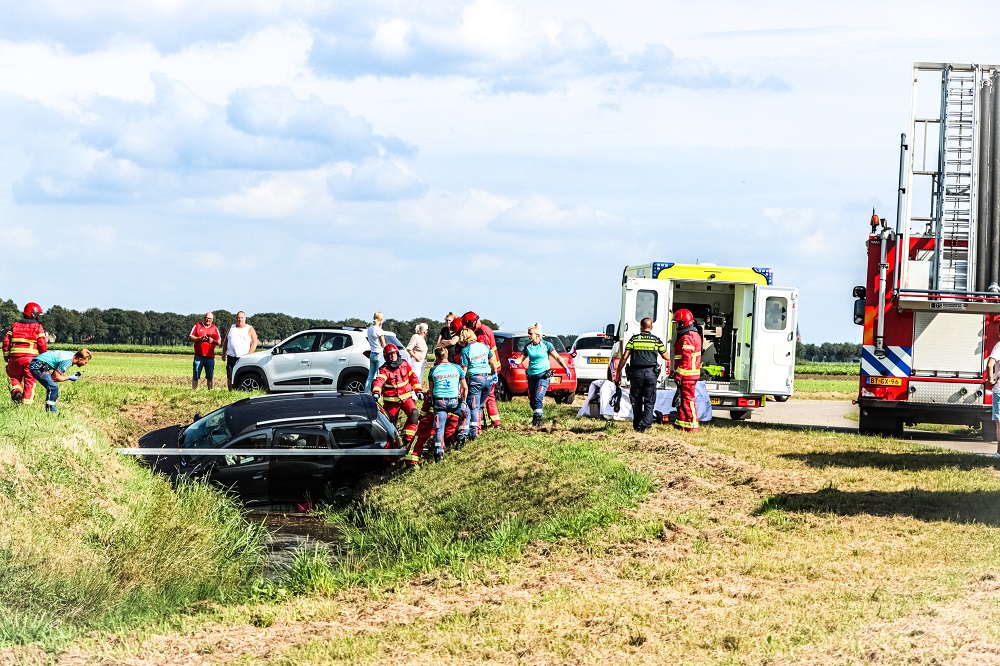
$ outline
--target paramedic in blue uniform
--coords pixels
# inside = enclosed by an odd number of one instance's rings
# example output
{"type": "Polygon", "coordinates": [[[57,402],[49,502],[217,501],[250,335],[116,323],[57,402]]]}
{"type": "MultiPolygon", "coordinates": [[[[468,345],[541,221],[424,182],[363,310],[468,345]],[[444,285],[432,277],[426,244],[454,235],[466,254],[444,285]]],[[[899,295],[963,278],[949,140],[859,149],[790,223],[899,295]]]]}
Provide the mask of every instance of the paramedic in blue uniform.
{"type": "Polygon", "coordinates": [[[629,392],[633,413],[633,427],[638,432],[644,432],[652,426],[656,395],[656,387],[659,370],[659,359],[670,360],[663,341],[651,333],[653,319],[645,318],[640,321],[640,332],[632,337],[625,346],[619,363],[614,381],[616,385],[620,384],[622,371],[631,360],[628,371],[630,385],[629,392]]]}

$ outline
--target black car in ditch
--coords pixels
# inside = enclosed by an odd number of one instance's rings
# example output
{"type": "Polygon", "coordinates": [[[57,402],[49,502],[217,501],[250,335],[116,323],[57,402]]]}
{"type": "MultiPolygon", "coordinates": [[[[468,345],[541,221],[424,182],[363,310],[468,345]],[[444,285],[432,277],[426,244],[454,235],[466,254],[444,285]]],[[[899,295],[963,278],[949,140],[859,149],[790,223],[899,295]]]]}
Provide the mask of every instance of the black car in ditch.
{"type": "Polygon", "coordinates": [[[398,433],[371,395],[333,392],[271,395],[247,398],[221,408],[184,426],[175,425],[147,433],[138,440],[143,459],[155,469],[175,480],[180,476],[205,479],[230,489],[247,504],[296,502],[306,498],[321,499],[329,492],[349,486],[364,474],[386,467],[402,453],[398,433]]]}

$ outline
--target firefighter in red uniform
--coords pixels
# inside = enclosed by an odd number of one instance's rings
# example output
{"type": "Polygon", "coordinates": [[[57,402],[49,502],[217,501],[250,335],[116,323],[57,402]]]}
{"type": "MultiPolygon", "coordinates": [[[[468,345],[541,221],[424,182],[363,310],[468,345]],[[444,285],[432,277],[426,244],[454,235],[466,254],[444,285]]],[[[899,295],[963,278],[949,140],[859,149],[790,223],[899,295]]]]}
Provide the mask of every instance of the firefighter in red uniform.
{"type": "Polygon", "coordinates": [[[700,378],[702,340],[691,312],[686,309],[680,309],[675,312],[673,319],[677,327],[674,349],[674,364],[673,373],[679,396],[678,411],[674,426],[685,431],[697,431],[699,427],[696,403],[696,385],[700,378]]]}
{"type": "MultiPolygon", "coordinates": [[[[476,335],[477,341],[483,343],[492,351],[494,358],[499,359],[499,356],[493,332],[491,328],[482,323],[478,315],[471,311],[463,314],[462,321],[464,326],[471,329],[476,335]]],[[[500,427],[501,421],[496,401],[495,392],[498,378],[494,376],[494,380],[486,401],[485,408],[493,427],[500,427]]]]}
{"type": "Polygon", "coordinates": [[[37,319],[42,313],[41,305],[30,301],[23,309],[24,318],[10,325],[3,339],[2,346],[3,357],[6,362],[6,372],[10,379],[10,393],[14,404],[31,403],[33,399],[33,392],[36,380],[29,370],[29,364],[37,355],[47,351],[47,341],[44,329],[37,319]]]}
{"type": "Polygon", "coordinates": [[[416,434],[418,425],[418,413],[415,400],[424,400],[420,380],[413,371],[409,363],[401,359],[397,345],[389,343],[383,349],[384,362],[373,381],[372,394],[376,401],[382,396],[384,410],[394,425],[401,409],[407,418],[403,431],[403,443],[408,449],[416,434]]]}

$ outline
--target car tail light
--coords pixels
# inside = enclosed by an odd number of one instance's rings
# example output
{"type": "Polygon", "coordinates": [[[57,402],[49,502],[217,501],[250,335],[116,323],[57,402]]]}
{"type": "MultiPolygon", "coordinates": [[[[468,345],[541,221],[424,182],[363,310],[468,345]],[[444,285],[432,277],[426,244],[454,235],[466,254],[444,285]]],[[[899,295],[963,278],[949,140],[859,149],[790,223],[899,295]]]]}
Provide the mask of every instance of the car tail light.
{"type": "Polygon", "coordinates": [[[737,406],[742,407],[760,407],[760,400],[755,398],[737,398],[737,406]]]}

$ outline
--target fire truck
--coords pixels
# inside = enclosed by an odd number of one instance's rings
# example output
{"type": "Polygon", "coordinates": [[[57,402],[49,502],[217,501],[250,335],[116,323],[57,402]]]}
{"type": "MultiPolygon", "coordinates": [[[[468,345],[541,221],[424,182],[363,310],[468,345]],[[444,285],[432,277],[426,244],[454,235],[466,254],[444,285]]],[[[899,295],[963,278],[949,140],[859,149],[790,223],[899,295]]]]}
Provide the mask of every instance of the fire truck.
{"type": "Polygon", "coordinates": [[[858,403],[860,411],[859,429],[862,434],[898,436],[907,424],[932,423],[963,425],[981,429],[984,441],[996,439],[990,413],[992,396],[984,377],[987,356],[1000,337],[1000,101],[1000,65],[917,62],[913,67],[909,132],[901,137],[896,218],[894,226],[873,212],[867,247],[867,284],[855,287],[854,322],[864,327],[858,403]]]}

